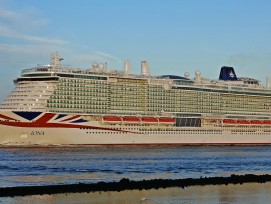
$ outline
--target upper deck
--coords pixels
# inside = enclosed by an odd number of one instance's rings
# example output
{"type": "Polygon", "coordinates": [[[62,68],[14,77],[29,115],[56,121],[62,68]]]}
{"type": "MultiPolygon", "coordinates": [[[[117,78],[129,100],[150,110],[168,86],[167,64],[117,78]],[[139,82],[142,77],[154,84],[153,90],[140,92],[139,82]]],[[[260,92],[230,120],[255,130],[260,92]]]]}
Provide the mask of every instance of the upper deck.
{"type": "MultiPolygon", "coordinates": [[[[271,91],[261,85],[258,80],[246,78],[239,78],[235,77],[234,80],[224,80],[223,76],[218,80],[210,80],[201,76],[200,72],[196,72],[193,78],[186,73],[184,77],[173,75],[152,76],[145,60],[143,61],[142,72],[138,75],[132,74],[128,64],[126,61],[123,71],[110,69],[103,65],[94,64],[91,68],[83,70],[75,68],[61,66],[61,58],[55,56],[50,65],[41,65],[28,69],[23,70],[20,77],[14,80],[16,85],[15,88],[2,104],[0,108],[11,110],[29,110],[83,114],[123,114],[127,115],[136,114],[143,115],[184,114],[197,114],[218,115],[231,114],[240,116],[247,116],[258,115],[262,116],[271,115],[271,91]],[[54,61],[58,58],[58,62],[54,61]]],[[[231,76],[236,75],[230,72],[231,76]]]]}
{"type": "MultiPolygon", "coordinates": [[[[250,94],[263,95],[271,95],[271,90],[263,86],[260,81],[255,79],[243,77],[236,78],[236,80],[210,80],[204,77],[202,77],[200,72],[196,70],[194,78],[189,78],[189,74],[185,73],[185,77],[171,75],[153,76],[143,71],[140,75],[133,74],[128,70],[131,68],[124,67],[124,70],[116,70],[110,69],[106,67],[102,64],[98,64],[94,63],[91,68],[84,70],[76,68],[68,67],[62,67],[61,62],[62,58],[56,53],[52,54],[51,65],[38,65],[35,67],[22,70],[21,74],[21,78],[36,77],[61,77],[83,79],[101,80],[110,81],[110,78],[121,78],[143,80],[149,83],[153,84],[166,84],[170,88],[177,89],[184,86],[190,90],[194,90],[213,91],[218,92],[220,91],[230,93],[250,94]]],[[[145,68],[141,66],[141,70],[145,68]]]]}

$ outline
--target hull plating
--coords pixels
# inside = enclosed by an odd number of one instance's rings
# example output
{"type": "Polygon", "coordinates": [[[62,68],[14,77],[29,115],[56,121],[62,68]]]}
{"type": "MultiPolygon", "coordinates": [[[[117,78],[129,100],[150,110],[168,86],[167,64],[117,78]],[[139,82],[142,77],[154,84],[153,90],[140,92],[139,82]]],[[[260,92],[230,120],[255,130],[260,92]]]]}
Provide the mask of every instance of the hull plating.
{"type": "Polygon", "coordinates": [[[214,145],[249,144],[271,144],[271,132],[264,128],[260,128],[249,131],[244,128],[238,132],[231,130],[237,127],[231,128],[189,127],[178,127],[150,125],[149,126],[131,125],[115,125],[104,123],[100,121],[84,120],[85,116],[75,115],[65,115],[50,113],[45,113],[29,114],[14,112],[2,112],[0,116],[1,117],[0,126],[0,144],[3,145],[75,145],[128,145],[159,144],[172,144],[195,145],[214,145]]]}

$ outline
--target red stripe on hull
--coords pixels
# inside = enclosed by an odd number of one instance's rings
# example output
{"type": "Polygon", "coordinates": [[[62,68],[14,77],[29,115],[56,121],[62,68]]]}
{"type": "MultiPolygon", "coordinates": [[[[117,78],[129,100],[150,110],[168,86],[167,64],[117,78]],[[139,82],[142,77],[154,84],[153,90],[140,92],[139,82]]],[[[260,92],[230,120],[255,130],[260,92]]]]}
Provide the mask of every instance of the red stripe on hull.
{"type": "Polygon", "coordinates": [[[0,117],[6,120],[12,120],[16,121],[16,119],[12,118],[9,117],[4,115],[0,114],[0,117]]]}
{"type": "Polygon", "coordinates": [[[88,129],[109,130],[108,131],[120,132],[135,133],[140,134],[140,133],[129,131],[113,129],[109,128],[105,128],[99,127],[82,125],[70,124],[52,123],[44,123],[26,122],[12,122],[0,121],[0,125],[10,126],[14,127],[31,128],[65,128],[88,129]]]}

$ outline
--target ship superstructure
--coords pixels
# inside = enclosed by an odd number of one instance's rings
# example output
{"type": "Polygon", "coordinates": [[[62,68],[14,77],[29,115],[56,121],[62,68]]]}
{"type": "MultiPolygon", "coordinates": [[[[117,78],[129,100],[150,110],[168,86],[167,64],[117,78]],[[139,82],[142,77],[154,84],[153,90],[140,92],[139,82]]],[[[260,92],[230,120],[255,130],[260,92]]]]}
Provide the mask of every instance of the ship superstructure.
{"type": "Polygon", "coordinates": [[[51,57],[51,64],[23,70],[20,77],[14,80],[15,88],[1,105],[0,121],[1,133],[0,143],[13,145],[18,144],[28,145],[39,144],[49,145],[54,144],[192,144],[271,144],[271,92],[268,85],[264,88],[259,81],[251,78],[237,77],[232,67],[222,67],[220,73],[219,80],[209,80],[201,76],[200,72],[196,71],[193,79],[189,78],[189,74],[185,73],[184,77],[173,75],[151,76],[148,62],[142,60],[141,67],[141,75],[132,75],[129,61],[125,61],[123,71],[112,70],[107,68],[104,64],[93,63],[91,68],[84,70],[62,67],[61,63],[63,59],[55,52],[51,57]]]}

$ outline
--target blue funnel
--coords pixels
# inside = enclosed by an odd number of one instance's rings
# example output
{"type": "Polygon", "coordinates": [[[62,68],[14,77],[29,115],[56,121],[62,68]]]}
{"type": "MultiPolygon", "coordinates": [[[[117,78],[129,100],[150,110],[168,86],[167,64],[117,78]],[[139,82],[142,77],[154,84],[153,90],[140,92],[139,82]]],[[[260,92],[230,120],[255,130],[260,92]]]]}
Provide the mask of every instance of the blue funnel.
{"type": "Polygon", "coordinates": [[[236,75],[233,67],[229,67],[223,66],[221,69],[220,73],[219,80],[229,80],[234,81],[232,80],[237,80],[237,76],[236,75]]]}

